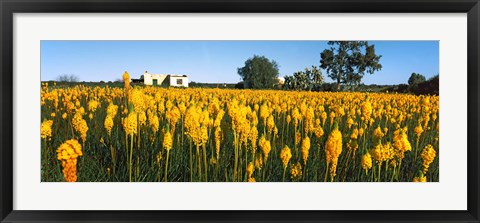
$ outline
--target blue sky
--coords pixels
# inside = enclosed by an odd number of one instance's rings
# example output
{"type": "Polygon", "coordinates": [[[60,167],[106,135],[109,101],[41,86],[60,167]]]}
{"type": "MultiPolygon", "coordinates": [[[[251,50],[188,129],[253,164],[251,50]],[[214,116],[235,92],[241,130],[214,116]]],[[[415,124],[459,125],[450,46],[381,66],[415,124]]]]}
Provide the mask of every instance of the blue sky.
{"type": "MultiPolygon", "coordinates": [[[[243,66],[245,61],[255,55],[260,55],[276,61],[279,65],[279,76],[291,75],[295,72],[314,65],[319,67],[320,55],[323,50],[329,47],[326,41],[41,41],[41,81],[54,80],[61,74],[74,74],[82,81],[113,81],[121,78],[124,71],[129,71],[131,78],[139,78],[143,72],[167,74],[187,74],[190,81],[210,83],[236,83],[242,80],[237,73],[237,68],[243,66]]],[[[439,73],[439,41],[369,41],[370,45],[374,43],[377,54],[383,55],[380,61],[383,68],[372,75],[366,74],[362,80],[366,84],[395,84],[406,83],[412,72],[423,74],[427,79],[439,73]]],[[[322,72],[328,82],[333,82],[327,76],[326,72],[322,72]]]]}

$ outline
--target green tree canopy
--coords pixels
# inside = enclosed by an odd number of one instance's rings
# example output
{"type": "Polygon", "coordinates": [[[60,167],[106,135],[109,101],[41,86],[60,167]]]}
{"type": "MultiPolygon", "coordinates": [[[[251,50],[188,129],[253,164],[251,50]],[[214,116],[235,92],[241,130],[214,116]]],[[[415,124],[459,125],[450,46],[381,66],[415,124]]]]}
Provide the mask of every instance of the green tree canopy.
{"type": "Polygon", "coordinates": [[[324,78],[319,68],[315,66],[310,67],[312,68],[307,68],[306,67],[304,71],[299,71],[294,73],[293,76],[285,76],[285,82],[283,87],[284,89],[305,90],[318,90],[323,83],[324,82],[324,78]]]}
{"type": "Polygon", "coordinates": [[[418,92],[419,90],[419,84],[420,84],[426,81],[425,75],[424,77],[423,75],[416,73],[412,73],[409,79],[408,78],[408,83],[410,92],[418,92]]]}
{"type": "Polygon", "coordinates": [[[421,75],[422,74],[412,73],[409,79],[408,78],[408,83],[410,87],[415,87],[420,83],[425,82],[426,80],[425,76],[421,75]]]}
{"type": "Polygon", "coordinates": [[[59,82],[70,82],[74,83],[75,82],[79,82],[80,80],[78,76],[74,74],[63,74],[61,75],[60,75],[55,79],[59,82]]]}
{"type": "Polygon", "coordinates": [[[312,82],[306,74],[306,73],[302,71],[298,71],[293,74],[293,76],[285,76],[285,81],[283,87],[284,89],[299,90],[310,90],[312,85],[312,82]]]}
{"type": "Polygon", "coordinates": [[[359,85],[365,73],[373,74],[376,71],[381,70],[382,66],[379,62],[382,55],[376,55],[374,45],[369,45],[367,41],[329,41],[328,44],[332,47],[329,49],[325,49],[321,54],[320,67],[326,70],[329,77],[337,82],[337,90],[340,90],[340,84],[355,85],[359,85]]]}
{"type": "Polygon", "coordinates": [[[413,93],[417,94],[422,94],[427,95],[425,94],[435,95],[439,95],[439,76],[438,74],[430,78],[424,82],[418,84],[416,92],[413,93]]]}
{"type": "Polygon", "coordinates": [[[248,59],[245,63],[244,67],[238,68],[238,73],[243,79],[245,88],[262,89],[269,89],[273,87],[278,84],[278,75],[279,73],[278,68],[278,64],[273,60],[270,61],[269,59],[263,56],[254,55],[253,57],[248,59]]]}

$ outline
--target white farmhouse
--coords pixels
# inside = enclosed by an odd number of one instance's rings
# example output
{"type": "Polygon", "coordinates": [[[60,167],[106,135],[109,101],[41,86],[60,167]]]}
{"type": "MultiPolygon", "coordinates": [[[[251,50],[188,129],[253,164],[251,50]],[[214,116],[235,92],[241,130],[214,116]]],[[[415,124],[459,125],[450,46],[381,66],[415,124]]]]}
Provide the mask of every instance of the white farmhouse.
{"type": "Polygon", "coordinates": [[[188,87],[188,79],[187,75],[166,74],[151,74],[147,72],[149,71],[144,71],[146,72],[142,75],[143,77],[143,82],[145,85],[162,86],[185,87],[188,87]]]}

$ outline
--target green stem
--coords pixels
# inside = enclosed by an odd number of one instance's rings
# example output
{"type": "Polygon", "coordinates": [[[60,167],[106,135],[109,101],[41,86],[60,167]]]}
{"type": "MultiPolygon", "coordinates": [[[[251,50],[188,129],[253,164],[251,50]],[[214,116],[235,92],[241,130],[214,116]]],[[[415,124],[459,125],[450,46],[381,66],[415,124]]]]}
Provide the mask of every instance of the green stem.
{"type": "MultiPolygon", "coordinates": [[[[245,170],[247,170],[248,160],[247,158],[248,154],[248,149],[246,144],[245,146],[245,170]]],[[[246,180],[248,181],[248,176],[246,176],[246,180]]]]}
{"type": "Polygon", "coordinates": [[[237,143],[238,145],[237,139],[237,135],[234,131],[234,165],[233,180],[231,181],[236,182],[237,178],[236,180],[237,173],[238,163],[238,152],[237,143]]]}
{"type": "Polygon", "coordinates": [[[329,167],[329,163],[327,161],[326,169],[325,173],[324,182],[327,182],[328,171],[329,167]]]}
{"type": "MultiPolygon", "coordinates": [[[[137,133],[138,131],[137,140],[137,160],[136,164],[135,179],[137,179],[139,175],[139,171],[140,165],[139,161],[140,151],[140,134],[141,132],[140,127],[140,123],[137,123],[137,133]]],[[[139,120],[139,115],[137,112],[137,120],[139,120]]]]}
{"type": "Polygon", "coordinates": [[[44,141],[44,145],[45,145],[43,152],[44,152],[44,162],[45,168],[44,170],[46,174],[45,173],[46,177],[45,175],[45,180],[48,180],[49,176],[48,178],[48,172],[46,167],[48,166],[48,162],[47,151],[48,151],[47,146],[47,141],[45,137],[44,141]]]}
{"type": "Polygon", "coordinates": [[[374,183],[375,177],[375,170],[373,167],[371,173],[372,171],[370,179],[372,183],[373,181],[374,183]]]}
{"type": "Polygon", "coordinates": [[[133,134],[131,134],[131,144],[130,148],[129,161],[129,181],[132,182],[132,166],[133,150],[133,134]]]}
{"type": "MultiPolygon", "coordinates": [[[[84,153],[83,151],[84,155],[86,154],[85,141],[82,141],[82,146],[84,153]]],[[[81,159],[81,167],[83,168],[85,160],[86,159],[81,159]]]]}
{"type": "Polygon", "coordinates": [[[190,182],[193,182],[193,157],[192,152],[193,154],[192,149],[192,142],[193,141],[189,140],[189,144],[190,158],[190,182]]]}
{"type": "Polygon", "coordinates": [[[113,176],[115,176],[116,168],[116,153],[114,147],[110,145],[112,160],[112,164],[113,176]]]}
{"type": "Polygon", "coordinates": [[[309,173],[307,168],[307,164],[305,164],[305,171],[304,175],[306,175],[304,177],[302,176],[303,179],[301,179],[305,182],[308,182],[309,180],[308,179],[308,175],[309,173]]]}
{"type": "Polygon", "coordinates": [[[398,168],[397,175],[397,181],[399,179],[401,171],[402,161],[404,160],[400,160],[400,161],[398,168]]]}
{"type": "Polygon", "coordinates": [[[417,136],[415,151],[414,150],[415,155],[414,160],[414,164],[412,165],[416,165],[416,161],[417,157],[418,149],[419,138],[417,136]]]}
{"type": "Polygon", "coordinates": [[[158,182],[161,182],[161,165],[159,162],[158,165],[157,178],[158,182]]]}
{"type": "Polygon", "coordinates": [[[201,163],[201,158],[199,146],[197,144],[196,148],[197,154],[197,164],[198,168],[199,180],[200,181],[202,180],[202,176],[201,163]]]}
{"type": "Polygon", "coordinates": [[[264,163],[263,176],[263,180],[265,183],[266,176],[267,164],[267,160],[269,159],[264,159],[264,163]]]}
{"type": "Polygon", "coordinates": [[[386,163],[385,172],[385,180],[389,179],[388,178],[388,170],[389,162],[387,159],[386,163]]]}
{"type": "Polygon", "coordinates": [[[167,150],[166,164],[165,167],[165,178],[164,176],[165,182],[168,182],[168,178],[167,180],[168,174],[168,168],[169,154],[169,150],[167,150]]]}
{"type": "Polygon", "coordinates": [[[382,181],[381,180],[381,163],[380,161],[378,168],[378,182],[382,181]]]}
{"type": "Polygon", "coordinates": [[[396,166],[394,166],[393,173],[391,178],[391,182],[393,182],[394,176],[395,176],[396,166]]]}
{"type": "Polygon", "coordinates": [[[208,182],[208,169],[206,157],[207,157],[206,152],[206,147],[204,143],[202,146],[204,162],[205,178],[205,182],[208,182]]]}

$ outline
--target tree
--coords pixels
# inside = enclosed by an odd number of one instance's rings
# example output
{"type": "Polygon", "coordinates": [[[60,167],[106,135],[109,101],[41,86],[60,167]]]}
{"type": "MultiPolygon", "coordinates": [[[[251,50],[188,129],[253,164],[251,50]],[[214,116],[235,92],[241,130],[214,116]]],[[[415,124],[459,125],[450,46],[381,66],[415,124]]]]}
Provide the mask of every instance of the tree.
{"type": "Polygon", "coordinates": [[[59,76],[58,75],[57,80],[59,82],[79,82],[80,80],[77,75],[71,74],[63,74],[59,76]]]}
{"type": "Polygon", "coordinates": [[[305,90],[319,90],[324,81],[324,79],[320,70],[316,66],[312,66],[312,68],[307,68],[306,67],[304,71],[299,71],[294,73],[293,76],[285,76],[285,78],[284,89],[305,90]]]}
{"type": "Polygon", "coordinates": [[[278,84],[278,75],[279,73],[278,68],[278,64],[274,60],[270,61],[267,57],[254,55],[253,57],[248,59],[245,63],[245,67],[238,68],[238,74],[242,77],[244,84],[244,88],[263,89],[268,89],[273,87],[278,84]]]}
{"type": "Polygon", "coordinates": [[[332,47],[329,49],[325,49],[321,54],[320,67],[326,70],[328,76],[337,82],[337,90],[340,90],[340,84],[355,85],[359,85],[365,73],[373,74],[376,71],[381,70],[382,66],[379,62],[382,55],[376,55],[374,45],[369,45],[367,41],[329,41],[328,44],[332,47]]]}
{"type": "Polygon", "coordinates": [[[299,71],[294,73],[292,78],[288,81],[292,83],[288,85],[292,86],[291,87],[290,89],[299,90],[310,90],[312,85],[312,82],[309,77],[306,73],[302,71],[299,71]]]}
{"type": "Polygon", "coordinates": [[[419,94],[424,94],[439,95],[439,76],[438,74],[434,76],[423,82],[419,83],[418,84],[416,88],[413,92],[414,93],[418,95],[419,94]]]}
{"type": "Polygon", "coordinates": [[[235,83],[235,89],[244,89],[244,82],[242,81],[240,83],[239,81],[236,85],[235,83]]]}
{"type": "Polygon", "coordinates": [[[305,72],[310,79],[311,79],[312,83],[311,89],[318,90],[320,87],[324,82],[324,78],[320,69],[315,66],[312,66],[311,69],[305,68],[305,72]]]}
{"type": "Polygon", "coordinates": [[[419,84],[425,82],[426,80],[425,76],[416,73],[412,73],[409,79],[408,78],[408,82],[410,89],[412,92],[417,90],[419,84]]]}

